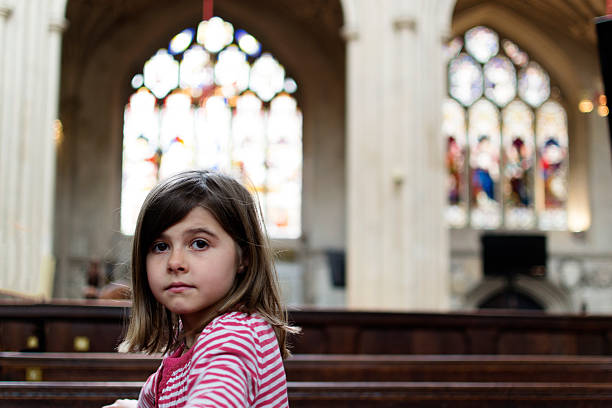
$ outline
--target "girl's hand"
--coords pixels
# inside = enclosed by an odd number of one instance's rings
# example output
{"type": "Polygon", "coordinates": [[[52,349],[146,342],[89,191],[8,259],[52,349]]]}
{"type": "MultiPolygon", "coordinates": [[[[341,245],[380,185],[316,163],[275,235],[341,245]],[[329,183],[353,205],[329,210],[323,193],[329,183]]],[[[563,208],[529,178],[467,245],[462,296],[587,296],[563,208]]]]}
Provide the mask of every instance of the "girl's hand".
{"type": "Polygon", "coordinates": [[[119,399],[114,402],[114,403],[110,405],[106,405],[101,408],[136,408],[137,406],[137,400],[125,399],[119,399]]]}

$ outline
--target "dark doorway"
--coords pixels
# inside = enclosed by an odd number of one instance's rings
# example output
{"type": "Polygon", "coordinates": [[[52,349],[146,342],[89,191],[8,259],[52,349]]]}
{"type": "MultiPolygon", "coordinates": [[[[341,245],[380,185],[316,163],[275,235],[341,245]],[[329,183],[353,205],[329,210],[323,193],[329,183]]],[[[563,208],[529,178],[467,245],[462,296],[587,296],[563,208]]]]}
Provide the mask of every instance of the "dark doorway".
{"type": "Polygon", "coordinates": [[[506,288],[501,291],[494,294],[482,302],[478,307],[482,309],[511,309],[534,310],[544,310],[544,307],[532,298],[531,297],[512,288],[506,288]]]}

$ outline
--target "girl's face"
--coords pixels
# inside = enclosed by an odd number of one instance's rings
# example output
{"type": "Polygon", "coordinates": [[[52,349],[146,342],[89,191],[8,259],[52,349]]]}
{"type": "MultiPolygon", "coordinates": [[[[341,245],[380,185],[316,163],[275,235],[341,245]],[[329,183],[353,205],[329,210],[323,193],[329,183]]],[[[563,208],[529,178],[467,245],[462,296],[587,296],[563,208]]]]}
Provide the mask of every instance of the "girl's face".
{"type": "Polygon", "coordinates": [[[148,281],[153,294],[158,301],[171,311],[181,316],[183,326],[187,331],[198,326],[213,304],[224,298],[232,286],[238,269],[239,259],[236,243],[219,224],[210,212],[200,207],[195,207],[182,220],[165,230],[158,239],[154,240],[146,258],[146,266],[148,281]]]}

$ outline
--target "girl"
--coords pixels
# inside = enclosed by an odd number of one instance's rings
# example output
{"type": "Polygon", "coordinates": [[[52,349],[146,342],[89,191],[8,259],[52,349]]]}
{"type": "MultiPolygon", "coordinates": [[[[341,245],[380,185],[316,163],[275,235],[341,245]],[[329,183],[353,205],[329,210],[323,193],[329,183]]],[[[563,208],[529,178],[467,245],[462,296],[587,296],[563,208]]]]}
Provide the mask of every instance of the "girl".
{"type": "MultiPolygon", "coordinates": [[[[149,193],[140,212],[134,238],[132,261],[133,302],[131,317],[126,336],[120,347],[121,351],[165,352],[166,356],[156,373],[152,374],[143,386],[137,403],[138,407],[202,407],[206,406],[253,407],[288,407],[285,374],[282,359],[289,354],[286,345],[286,333],[297,333],[299,329],[289,326],[286,313],[281,306],[276,275],[260,212],[249,192],[235,180],[219,173],[197,170],[180,173],[161,182],[149,193]]],[[[111,407],[136,406],[136,400],[117,400],[111,407]]]]}

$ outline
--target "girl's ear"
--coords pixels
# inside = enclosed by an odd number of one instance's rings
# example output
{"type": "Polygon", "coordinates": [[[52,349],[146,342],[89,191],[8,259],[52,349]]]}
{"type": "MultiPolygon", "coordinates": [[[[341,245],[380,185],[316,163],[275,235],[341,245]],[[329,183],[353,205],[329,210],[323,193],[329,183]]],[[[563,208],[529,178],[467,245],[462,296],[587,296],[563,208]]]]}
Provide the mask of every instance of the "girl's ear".
{"type": "Polygon", "coordinates": [[[243,272],[245,268],[245,263],[246,265],[244,254],[242,249],[237,243],[236,246],[236,259],[237,267],[236,271],[237,273],[241,273],[243,272]]]}
{"type": "Polygon", "coordinates": [[[240,263],[238,266],[237,273],[241,273],[244,272],[248,265],[248,261],[244,255],[240,261],[240,263]]]}

